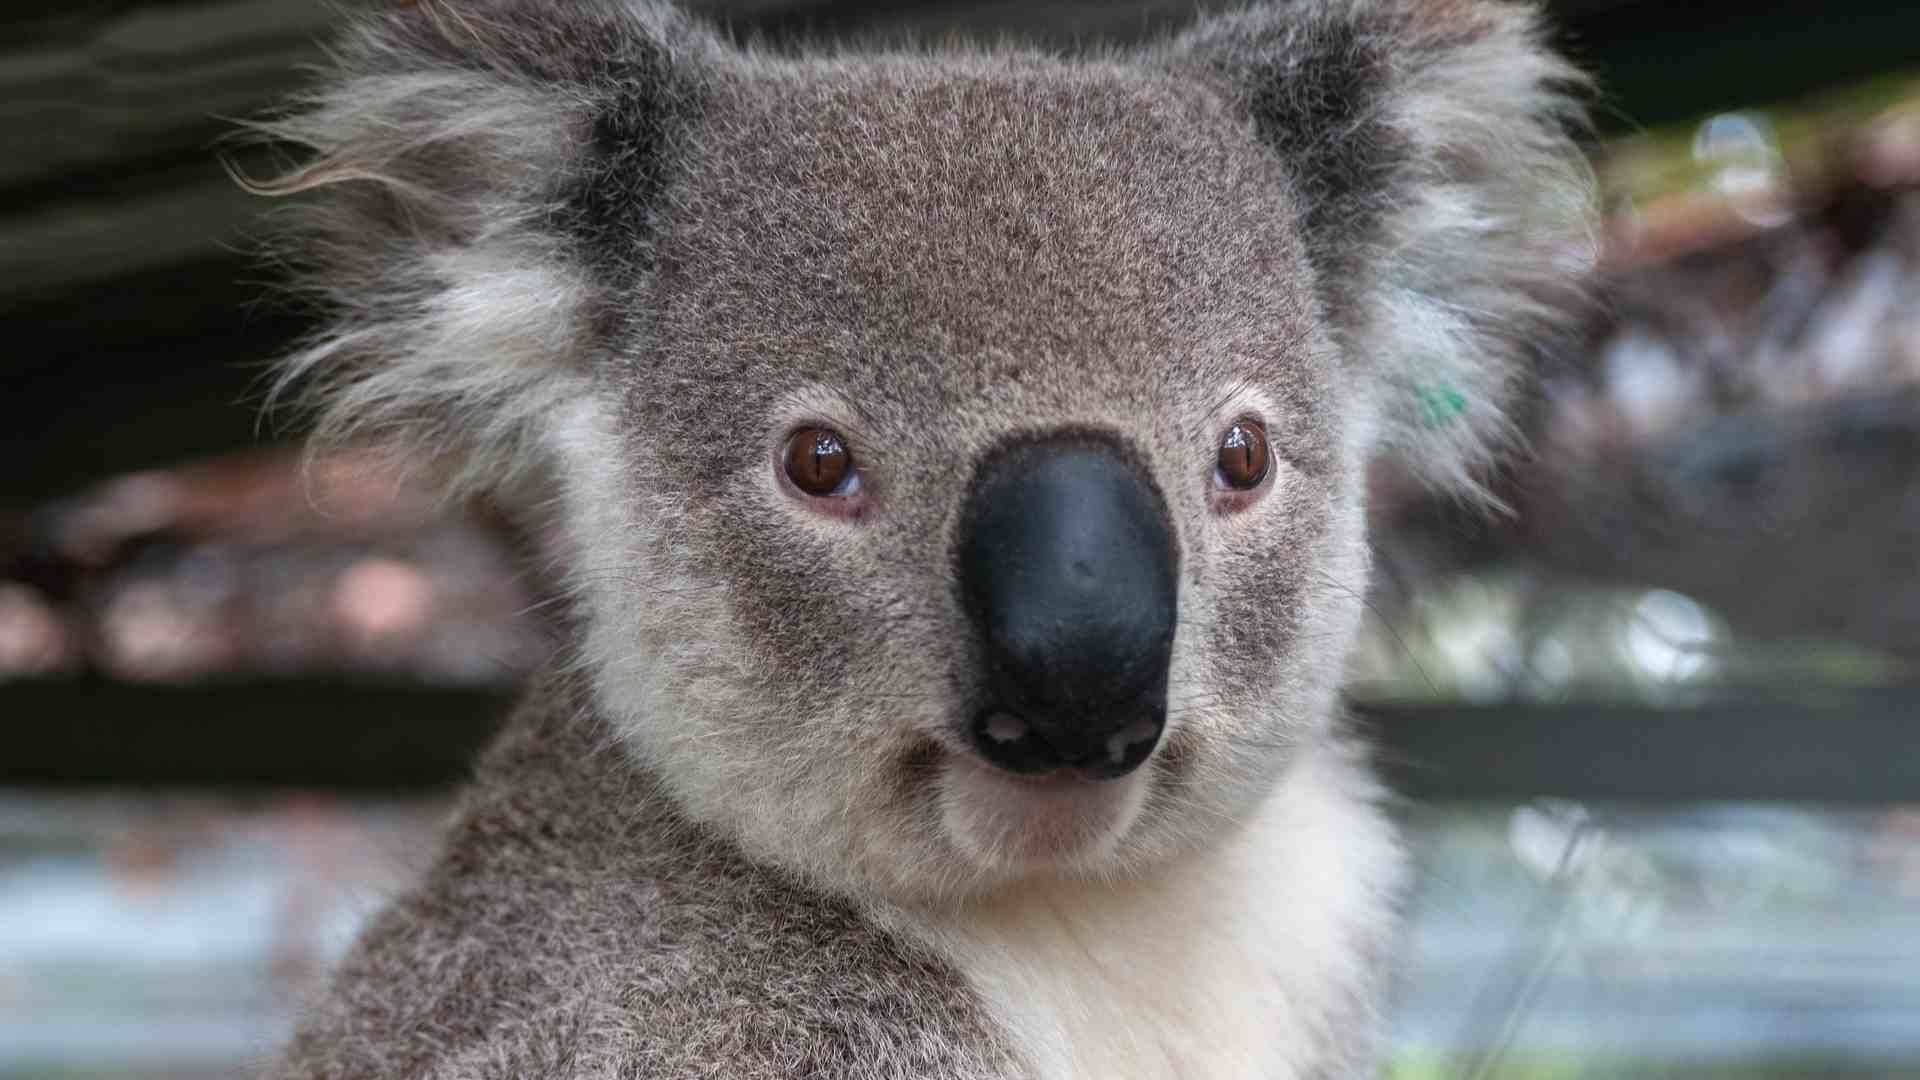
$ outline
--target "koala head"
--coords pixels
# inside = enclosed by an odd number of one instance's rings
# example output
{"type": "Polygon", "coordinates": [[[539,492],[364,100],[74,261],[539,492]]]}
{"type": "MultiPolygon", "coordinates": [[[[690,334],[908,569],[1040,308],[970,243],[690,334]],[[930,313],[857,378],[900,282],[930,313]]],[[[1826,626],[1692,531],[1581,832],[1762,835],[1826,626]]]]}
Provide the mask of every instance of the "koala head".
{"type": "Polygon", "coordinates": [[[752,855],[837,890],[908,897],[967,895],[1037,876],[1123,875],[1206,843],[1244,818],[1328,724],[1367,582],[1363,483],[1370,460],[1396,454],[1434,483],[1465,493],[1504,437],[1503,406],[1570,270],[1586,260],[1586,173],[1568,137],[1570,71],[1544,51],[1529,11],[1485,0],[1339,0],[1254,6],[1137,51],[1060,56],[1010,49],[772,52],[738,48],[664,5],[467,1],[419,4],[362,22],[324,86],[268,129],[314,154],[272,190],[313,189],[302,246],[334,321],[285,370],[310,388],[323,435],[375,434],[447,464],[454,485],[530,495],[554,520],[580,629],[567,655],[587,673],[612,740],[660,777],[682,812],[733,837],[752,855]]]}

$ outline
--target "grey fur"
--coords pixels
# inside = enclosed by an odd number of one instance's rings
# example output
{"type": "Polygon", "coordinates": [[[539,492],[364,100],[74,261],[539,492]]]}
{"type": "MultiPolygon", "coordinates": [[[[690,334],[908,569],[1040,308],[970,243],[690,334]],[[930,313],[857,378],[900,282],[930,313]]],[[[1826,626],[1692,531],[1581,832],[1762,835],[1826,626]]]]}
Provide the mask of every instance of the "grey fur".
{"type": "Polygon", "coordinates": [[[724,841],[681,819],[598,733],[585,695],[567,679],[548,678],[482,762],[430,877],[375,920],[337,972],[338,989],[309,1017],[275,1075],[291,1077],[405,1077],[430,1080],[487,1078],[684,1076],[791,1077],[987,1077],[1007,1075],[1007,1057],[964,987],[938,962],[867,926],[853,910],[743,861],[724,841]]]}
{"type": "Polygon", "coordinates": [[[421,5],[363,22],[327,85],[268,130],[313,148],[314,162],[266,190],[322,189],[301,243],[338,320],[285,370],[310,388],[324,438],[373,432],[448,468],[451,484],[537,498],[556,535],[577,628],[566,654],[482,773],[436,872],[377,922],[293,1046],[281,1076],[1060,1076],[1091,1068],[1208,1069],[1193,1054],[1287,1076],[1345,1075],[1365,1067],[1376,973],[1400,866],[1364,768],[1338,743],[1335,696],[1365,590],[1364,475],[1376,452],[1412,452],[1430,478],[1465,491],[1503,434],[1502,405],[1584,238],[1587,180],[1565,132],[1567,70],[1543,51],[1527,11],[1487,0],[1346,0],[1254,7],[1140,52],[1053,56],[1013,49],[772,54],[739,50],[656,3],[421,5]],[[1167,744],[1142,772],[1053,814],[970,766],[960,728],[983,701],[981,666],[950,570],[959,508],[974,466],[1009,439],[1087,430],[1130,449],[1166,496],[1183,558],[1167,744]],[[781,487],[772,464],[788,431],[822,421],[845,432],[864,473],[860,515],[831,518],[781,487]],[[1225,423],[1261,417],[1282,463],[1257,498],[1233,503],[1210,489],[1214,446],[1225,423]],[[1135,935],[1170,975],[1132,981],[1066,945],[1135,935]],[[1245,970],[1185,987],[1182,960],[1210,948],[1245,970]],[[1190,1025],[1146,1001],[1168,987],[1196,996],[1190,1025]],[[1104,1041],[1074,1025],[1126,996],[1104,1041]],[[1260,1022],[1213,1030],[1251,999],[1276,1003],[1260,1022]]]}

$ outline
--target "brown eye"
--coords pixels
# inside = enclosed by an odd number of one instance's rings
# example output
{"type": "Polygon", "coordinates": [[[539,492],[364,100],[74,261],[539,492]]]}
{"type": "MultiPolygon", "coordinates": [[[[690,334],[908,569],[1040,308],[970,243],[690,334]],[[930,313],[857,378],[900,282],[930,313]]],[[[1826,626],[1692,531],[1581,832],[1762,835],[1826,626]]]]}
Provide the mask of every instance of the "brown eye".
{"type": "Polygon", "coordinates": [[[1220,482],[1226,487],[1237,490],[1247,490],[1259,485],[1268,472],[1270,451],[1264,429],[1254,420],[1241,420],[1234,423],[1223,436],[1218,452],[1217,465],[1220,482]]]}
{"type": "Polygon", "coordinates": [[[843,439],[837,432],[824,428],[802,428],[790,436],[786,449],[784,466],[787,477],[799,490],[811,496],[824,497],[838,494],[849,481],[852,471],[852,459],[843,439]]]}

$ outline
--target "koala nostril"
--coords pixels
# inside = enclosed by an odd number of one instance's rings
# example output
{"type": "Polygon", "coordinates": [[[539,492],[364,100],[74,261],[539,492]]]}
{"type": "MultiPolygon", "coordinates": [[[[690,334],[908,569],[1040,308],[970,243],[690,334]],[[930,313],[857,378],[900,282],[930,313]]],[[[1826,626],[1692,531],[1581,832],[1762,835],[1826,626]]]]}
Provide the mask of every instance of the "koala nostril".
{"type": "Polygon", "coordinates": [[[988,710],[976,718],[973,728],[973,744],[982,757],[1000,768],[1019,774],[1033,774],[1050,771],[1061,767],[1063,763],[1050,745],[1036,735],[1027,723],[1001,710],[988,710]]]}
{"type": "Polygon", "coordinates": [[[1155,710],[1120,723],[1031,724],[1002,710],[988,709],[975,718],[972,741],[979,755],[990,763],[1011,773],[1030,775],[1071,768],[1091,779],[1113,779],[1134,771],[1152,755],[1164,730],[1164,712],[1155,710]]]}
{"type": "Polygon", "coordinates": [[[1157,741],[1162,725],[1152,718],[1140,718],[1107,738],[1106,746],[1110,765],[1120,765],[1139,744],[1151,740],[1157,741]]]}
{"type": "Polygon", "coordinates": [[[1004,745],[1017,742],[1028,737],[1029,729],[1026,723],[1007,713],[995,711],[989,714],[984,721],[984,730],[987,737],[995,743],[1004,745]]]}
{"type": "Polygon", "coordinates": [[[1148,760],[1158,745],[1164,730],[1164,711],[1157,709],[1148,715],[1135,720],[1106,739],[1106,760],[1082,765],[1083,771],[1098,778],[1118,777],[1130,773],[1148,760]]]}

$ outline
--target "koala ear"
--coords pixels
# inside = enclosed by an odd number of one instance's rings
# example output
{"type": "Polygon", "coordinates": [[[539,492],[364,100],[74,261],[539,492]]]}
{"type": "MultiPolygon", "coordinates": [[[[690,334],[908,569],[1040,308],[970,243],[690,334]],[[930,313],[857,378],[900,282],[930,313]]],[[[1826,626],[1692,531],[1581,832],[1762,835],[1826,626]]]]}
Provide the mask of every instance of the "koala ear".
{"type": "Polygon", "coordinates": [[[560,5],[526,0],[425,0],[359,19],[313,91],[251,130],[268,141],[304,152],[305,163],[268,182],[241,181],[261,194],[311,193],[290,210],[281,245],[298,289],[316,299],[327,314],[324,328],[279,367],[275,398],[292,388],[314,415],[318,443],[362,436],[397,447],[412,463],[434,462],[455,490],[498,486],[538,459],[542,421],[581,387],[605,317],[601,297],[647,271],[649,215],[665,182],[672,147],[698,106],[701,68],[720,44],[665,5],[580,0],[560,5]]]}
{"type": "Polygon", "coordinates": [[[1576,98],[1583,78],[1547,48],[1533,9],[1491,0],[1301,0],[1257,6],[1204,21],[1174,41],[1173,61],[1221,82],[1289,173],[1318,290],[1348,357],[1377,388],[1382,445],[1431,483],[1472,496],[1485,494],[1475,477],[1513,435],[1504,409],[1524,382],[1536,349],[1577,295],[1578,282],[1593,261],[1591,174],[1571,137],[1584,120],[1576,98]]]}

